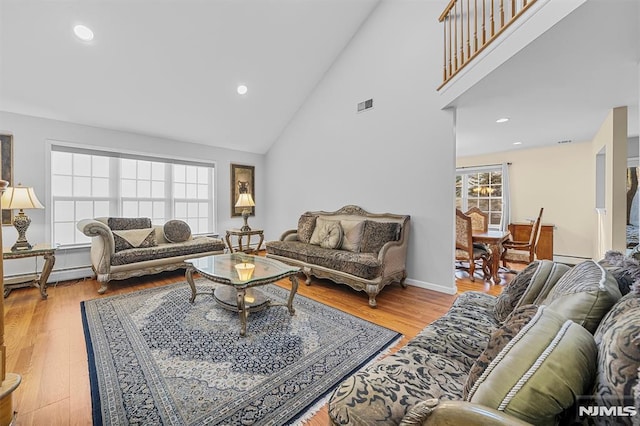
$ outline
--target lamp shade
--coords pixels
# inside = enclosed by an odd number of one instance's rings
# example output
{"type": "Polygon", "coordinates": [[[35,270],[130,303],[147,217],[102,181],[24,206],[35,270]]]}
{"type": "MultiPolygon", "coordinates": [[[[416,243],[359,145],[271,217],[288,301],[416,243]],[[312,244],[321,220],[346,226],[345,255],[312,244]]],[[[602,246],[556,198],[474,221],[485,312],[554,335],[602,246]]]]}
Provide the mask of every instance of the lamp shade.
{"type": "Polygon", "coordinates": [[[33,188],[31,187],[26,187],[19,186],[15,187],[8,187],[2,196],[1,201],[1,205],[2,209],[40,209],[45,208],[38,199],[33,188]]]}
{"type": "Polygon", "coordinates": [[[251,207],[255,206],[255,204],[251,194],[247,193],[244,193],[240,194],[237,201],[235,205],[235,207],[251,207]]]}
{"type": "Polygon", "coordinates": [[[241,263],[235,265],[235,268],[241,281],[246,281],[250,280],[253,275],[255,268],[255,264],[249,263],[241,263]]]}

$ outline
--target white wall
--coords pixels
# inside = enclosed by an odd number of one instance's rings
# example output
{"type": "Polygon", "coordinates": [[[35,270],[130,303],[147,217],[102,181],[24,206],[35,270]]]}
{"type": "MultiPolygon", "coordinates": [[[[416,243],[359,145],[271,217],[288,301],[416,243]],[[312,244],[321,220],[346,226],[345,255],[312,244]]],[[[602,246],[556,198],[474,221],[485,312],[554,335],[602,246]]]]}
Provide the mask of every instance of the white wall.
{"type": "Polygon", "coordinates": [[[424,2],[396,0],[381,2],[267,154],[266,163],[269,201],[270,205],[267,226],[270,238],[277,238],[283,230],[295,228],[300,214],[308,210],[335,210],[346,204],[356,204],[371,212],[388,212],[412,215],[408,255],[408,283],[450,292],[456,291],[453,273],[453,243],[455,140],[453,132],[453,114],[440,110],[437,88],[442,78],[440,66],[434,66],[441,56],[441,27],[434,24],[447,2],[424,2]],[[374,99],[374,109],[356,114],[356,104],[370,98],[374,99]]]}
{"type": "Polygon", "coordinates": [[[597,259],[602,258],[607,250],[626,251],[626,184],[628,132],[627,119],[628,111],[627,107],[618,107],[611,110],[592,140],[592,155],[594,159],[598,153],[604,153],[604,170],[600,183],[604,181],[604,206],[592,227],[598,232],[593,249],[593,257],[597,259]]]}
{"type": "MultiPolygon", "coordinates": [[[[256,216],[249,219],[250,225],[257,228],[264,226],[268,209],[264,168],[264,155],[217,148],[208,146],[141,135],[3,112],[0,111],[0,132],[13,134],[14,153],[13,164],[14,183],[20,182],[26,186],[33,186],[40,200],[45,206],[45,210],[31,210],[26,213],[33,219],[27,233],[27,239],[32,243],[51,241],[46,224],[50,213],[51,203],[47,197],[50,180],[46,173],[46,140],[57,140],[92,146],[164,156],[196,159],[216,162],[215,186],[217,197],[217,224],[216,231],[224,235],[224,230],[231,227],[237,227],[242,224],[242,219],[238,217],[231,218],[230,181],[230,163],[255,165],[256,201],[256,216]]],[[[88,248],[79,250],[59,250],[56,254],[56,262],[50,282],[59,279],[67,279],[83,276],[78,271],[65,274],[56,273],[56,271],[90,265],[88,248]]],[[[34,271],[35,265],[33,259],[4,261],[5,275],[12,275],[34,271]]],[[[18,236],[13,226],[2,226],[4,246],[10,246],[18,236]]]]}
{"type": "Polygon", "coordinates": [[[457,159],[457,167],[473,166],[506,162],[513,163],[509,167],[511,194],[511,222],[524,222],[531,218],[535,218],[540,208],[544,206],[543,223],[555,225],[554,234],[554,255],[561,256],[583,258],[591,258],[595,235],[593,228],[595,197],[593,185],[595,181],[595,160],[592,155],[592,146],[589,142],[578,143],[574,143],[528,149],[522,149],[479,156],[461,157],[457,159]]]}

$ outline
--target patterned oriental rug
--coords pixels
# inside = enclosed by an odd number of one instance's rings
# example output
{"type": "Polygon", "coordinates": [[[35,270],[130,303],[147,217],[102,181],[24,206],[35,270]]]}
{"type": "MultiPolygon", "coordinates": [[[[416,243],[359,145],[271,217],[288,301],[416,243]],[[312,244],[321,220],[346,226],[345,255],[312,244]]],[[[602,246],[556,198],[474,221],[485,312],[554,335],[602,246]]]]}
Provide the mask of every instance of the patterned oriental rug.
{"type": "MultiPolygon", "coordinates": [[[[278,306],[248,315],[247,337],[239,337],[240,325],[239,314],[220,308],[210,295],[199,295],[193,305],[188,302],[191,294],[188,284],[184,282],[122,295],[81,302],[82,316],[88,355],[94,425],[194,425],[235,424],[283,425],[302,421],[322,406],[329,394],[344,378],[373,360],[400,338],[400,334],[298,295],[294,299],[295,315],[290,316],[286,307],[278,306]]],[[[289,291],[271,284],[259,288],[272,301],[285,302],[289,291]]],[[[201,279],[196,282],[199,291],[217,285],[201,279]]]]}

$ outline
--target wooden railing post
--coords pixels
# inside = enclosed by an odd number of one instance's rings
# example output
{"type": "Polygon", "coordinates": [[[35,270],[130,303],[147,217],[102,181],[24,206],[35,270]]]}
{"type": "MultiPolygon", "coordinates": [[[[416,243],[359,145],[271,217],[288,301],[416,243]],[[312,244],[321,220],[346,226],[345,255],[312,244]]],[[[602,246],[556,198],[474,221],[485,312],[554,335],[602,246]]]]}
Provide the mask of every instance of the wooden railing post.
{"type": "Polygon", "coordinates": [[[477,0],[474,0],[474,46],[473,48],[474,52],[478,50],[478,36],[477,32],[478,30],[477,19],[478,21],[477,12],[477,0]]]}
{"type": "Polygon", "coordinates": [[[490,0],[490,38],[494,37],[495,33],[495,29],[494,10],[494,0],[490,0]]]}
{"type": "Polygon", "coordinates": [[[470,19],[471,15],[470,4],[470,0],[467,0],[467,40],[466,38],[467,44],[467,61],[471,56],[471,47],[470,40],[471,42],[470,33],[471,35],[470,28],[470,19]]]}
{"type": "Polygon", "coordinates": [[[483,47],[486,43],[486,0],[482,0],[482,43],[483,47]]]}

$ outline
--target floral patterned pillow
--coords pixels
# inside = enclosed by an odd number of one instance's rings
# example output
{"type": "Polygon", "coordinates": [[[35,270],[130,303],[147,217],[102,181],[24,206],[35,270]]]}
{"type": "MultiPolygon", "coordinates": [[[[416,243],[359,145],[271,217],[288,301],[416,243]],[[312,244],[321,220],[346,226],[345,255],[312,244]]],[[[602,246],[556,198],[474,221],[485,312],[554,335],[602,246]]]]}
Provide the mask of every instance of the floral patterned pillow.
{"type": "Polygon", "coordinates": [[[174,219],[166,222],[163,228],[164,233],[165,237],[169,242],[174,243],[178,243],[188,241],[191,237],[191,231],[190,227],[185,221],[179,220],[174,219]]]}
{"type": "Polygon", "coordinates": [[[304,214],[300,216],[298,221],[297,234],[298,240],[305,243],[309,243],[314,230],[316,225],[317,216],[308,214],[304,214]]]}
{"type": "Polygon", "coordinates": [[[360,251],[364,253],[378,253],[383,246],[388,242],[398,240],[400,235],[401,225],[395,222],[381,222],[369,220],[365,221],[361,244],[360,251]]]}

